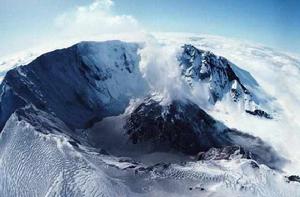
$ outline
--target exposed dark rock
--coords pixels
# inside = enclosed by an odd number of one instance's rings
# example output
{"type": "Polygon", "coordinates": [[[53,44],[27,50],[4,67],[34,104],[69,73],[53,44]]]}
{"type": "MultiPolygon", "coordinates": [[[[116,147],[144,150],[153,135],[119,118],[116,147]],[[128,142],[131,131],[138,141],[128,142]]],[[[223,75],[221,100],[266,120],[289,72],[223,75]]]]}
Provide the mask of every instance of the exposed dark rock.
{"type": "Polygon", "coordinates": [[[76,140],[69,140],[68,142],[73,146],[77,148],[79,148],[80,142],[76,140]]]}
{"type": "Polygon", "coordinates": [[[126,123],[125,128],[130,138],[134,144],[139,143],[148,143],[153,147],[153,151],[164,151],[175,150],[192,155],[197,155],[200,151],[199,159],[229,159],[234,156],[239,156],[243,158],[252,159],[260,163],[265,164],[274,169],[280,168],[283,164],[285,160],[279,156],[271,147],[258,138],[234,129],[229,129],[221,123],[215,120],[195,104],[190,101],[173,101],[167,105],[161,105],[160,101],[149,98],[136,107],[129,117],[126,123]]]}
{"type": "Polygon", "coordinates": [[[259,168],[259,165],[254,161],[250,161],[250,164],[252,168],[259,168]]]}
{"type": "Polygon", "coordinates": [[[290,175],[292,176],[286,176],[287,180],[287,182],[296,182],[300,183],[300,176],[294,175],[290,175]]]}
{"type": "Polygon", "coordinates": [[[272,116],[264,111],[263,110],[255,109],[254,111],[246,110],[246,112],[252,115],[253,115],[266,118],[268,119],[272,119],[272,116]]]}
{"type": "Polygon", "coordinates": [[[189,187],[189,190],[196,190],[205,191],[205,188],[198,186],[194,187],[189,187]]]}
{"type": "Polygon", "coordinates": [[[227,147],[219,148],[212,148],[205,152],[202,152],[198,153],[197,158],[199,160],[224,160],[222,159],[228,160],[236,157],[243,158],[251,159],[251,153],[245,150],[239,146],[225,146],[227,147]]]}
{"type": "Polygon", "coordinates": [[[164,144],[175,149],[182,151],[189,154],[195,154],[199,152],[199,150],[207,150],[211,147],[220,146],[218,139],[211,135],[215,133],[210,131],[214,129],[215,120],[194,104],[190,103],[184,104],[178,101],[175,101],[171,104],[167,106],[162,106],[157,102],[151,99],[146,102],[138,106],[131,115],[125,127],[133,143],[145,142],[149,140],[154,144],[160,145],[164,144]]]}
{"type": "Polygon", "coordinates": [[[102,149],[100,149],[99,154],[106,155],[110,155],[106,150],[102,149]]]}
{"type": "Polygon", "coordinates": [[[170,165],[169,163],[156,163],[158,164],[151,165],[146,167],[140,166],[135,169],[135,172],[136,174],[143,173],[151,172],[162,173],[171,166],[170,165]]]}

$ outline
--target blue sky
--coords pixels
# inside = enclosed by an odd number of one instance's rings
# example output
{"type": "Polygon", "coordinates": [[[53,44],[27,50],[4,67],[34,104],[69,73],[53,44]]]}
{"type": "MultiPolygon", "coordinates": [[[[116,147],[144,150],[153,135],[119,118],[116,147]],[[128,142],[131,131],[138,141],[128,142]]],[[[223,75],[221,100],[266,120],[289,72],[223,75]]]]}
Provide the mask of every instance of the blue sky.
{"type": "MultiPolygon", "coordinates": [[[[300,54],[300,1],[296,0],[218,0],[213,1],[208,0],[114,0],[113,5],[109,9],[109,16],[121,16],[125,15],[133,17],[145,30],[152,31],[191,32],[218,35],[251,41],[258,42],[271,47],[294,53],[300,54]]],[[[76,9],[80,6],[88,6],[96,1],[90,0],[30,0],[0,0],[0,56],[5,55],[30,46],[38,45],[40,42],[56,36],[61,31],[57,28],[56,21],[60,16],[65,15],[68,21],[66,25],[64,20],[63,26],[71,25],[76,9]]],[[[118,31],[122,31],[123,27],[128,25],[125,18],[121,20],[125,25],[120,27],[118,31]]],[[[83,27],[77,29],[73,27],[71,32],[78,31],[83,27]]],[[[95,18],[103,16],[97,12],[95,18]]],[[[110,0],[97,0],[100,1],[112,1],[110,0]]],[[[89,16],[95,13],[93,10],[89,16]]],[[[95,20],[90,20],[91,24],[95,20]]],[[[107,18],[103,18],[101,22],[107,18]]]]}

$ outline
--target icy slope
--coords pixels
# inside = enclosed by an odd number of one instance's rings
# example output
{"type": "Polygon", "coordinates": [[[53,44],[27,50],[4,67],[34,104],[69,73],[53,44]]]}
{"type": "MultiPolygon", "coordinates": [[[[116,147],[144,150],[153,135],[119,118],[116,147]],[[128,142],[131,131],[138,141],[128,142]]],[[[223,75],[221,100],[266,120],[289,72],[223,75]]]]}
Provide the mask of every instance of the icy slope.
{"type": "Polygon", "coordinates": [[[105,173],[88,162],[79,152],[74,149],[69,142],[71,139],[60,132],[68,132],[67,128],[61,121],[47,113],[37,111],[31,107],[19,110],[11,116],[1,134],[0,142],[0,172],[1,176],[0,183],[0,192],[1,196],[88,196],[116,196],[127,192],[125,187],[121,182],[109,177],[105,173]]]}
{"type": "MultiPolygon", "coordinates": [[[[99,153],[94,149],[80,145],[67,135],[60,132],[69,133],[66,125],[55,117],[32,107],[26,107],[15,112],[8,120],[0,136],[0,172],[1,176],[0,183],[0,194],[4,196],[90,196],[163,196],[167,195],[178,196],[227,196],[231,195],[244,196],[291,196],[300,192],[297,183],[287,183],[283,176],[263,165],[254,165],[251,161],[243,159],[212,161],[197,161],[174,164],[159,163],[155,165],[145,163],[137,161],[127,158],[117,157],[99,153]]],[[[168,157],[172,155],[164,155],[168,157]]]]}

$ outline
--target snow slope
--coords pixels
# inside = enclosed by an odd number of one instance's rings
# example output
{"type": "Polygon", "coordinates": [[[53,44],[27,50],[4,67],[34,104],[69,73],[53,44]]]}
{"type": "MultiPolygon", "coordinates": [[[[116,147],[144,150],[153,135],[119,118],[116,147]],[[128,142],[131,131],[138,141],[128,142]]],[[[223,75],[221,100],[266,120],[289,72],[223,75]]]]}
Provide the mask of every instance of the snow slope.
{"type": "Polygon", "coordinates": [[[32,108],[27,109],[18,111],[11,116],[1,134],[0,175],[1,173],[0,186],[0,192],[2,196],[114,196],[121,195],[127,191],[126,187],[119,181],[115,180],[89,162],[82,156],[80,152],[74,150],[67,137],[57,134],[68,129],[62,122],[48,114],[44,116],[39,112],[32,108]],[[35,125],[32,124],[31,120],[36,120],[35,125]]]}
{"type": "Polygon", "coordinates": [[[12,112],[19,107],[31,103],[44,110],[55,114],[69,126],[73,128],[80,128],[87,127],[95,122],[108,115],[115,115],[121,113],[127,106],[131,97],[143,95],[143,92],[147,91],[147,85],[142,78],[138,66],[137,44],[133,44],[116,41],[109,41],[100,43],[87,42],[83,42],[68,48],[59,50],[44,54],[36,59],[26,66],[21,66],[9,71],[5,77],[1,86],[2,91],[1,96],[1,109],[0,128],[2,128],[12,112]]]}
{"type": "MultiPolygon", "coordinates": [[[[167,195],[178,196],[241,196],[292,196],[300,192],[300,187],[295,183],[287,183],[280,174],[263,165],[254,165],[247,159],[184,162],[171,164],[159,163],[153,165],[145,163],[145,158],[139,162],[128,158],[111,156],[96,149],[77,144],[67,135],[60,132],[68,130],[65,124],[50,114],[43,117],[46,113],[29,106],[14,113],[8,121],[0,136],[0,172],[1,176],[0,183],[0,194],[7,197],[14,196],[163,196],[167,195]]],[[[172,156],[168,154],[164,157],[172,156]]]]}

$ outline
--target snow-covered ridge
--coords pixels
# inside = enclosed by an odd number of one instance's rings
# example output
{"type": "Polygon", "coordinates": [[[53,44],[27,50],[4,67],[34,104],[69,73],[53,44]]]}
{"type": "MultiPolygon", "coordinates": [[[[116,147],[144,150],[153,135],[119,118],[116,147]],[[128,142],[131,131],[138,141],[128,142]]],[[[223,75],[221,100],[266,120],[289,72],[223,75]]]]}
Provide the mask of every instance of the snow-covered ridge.
{"type": "Polygon", "coordinates": [[[87,127],[95,122],[105,116],[119,114],[124,110],[133,96],[143,95],[147,89],[147,85],[142,78],[138,68],[139,57],[137,54],[138,44],[126,43],[118,41],[98,42],[83,42],[65,49],[57,50],[45,54],[39,57],[26,66],[21,66],[9,71],[6,75],[1,86],[1,118],[0,127],[2,128],[9,117],[14,110],[27,104],[33,104],[37,107],[51,113],[53,113],[60,118],[69,126],[73,128],[80,128],[87,127]]]}
{"type": "Polygon", "coordinates": [[[251,75],[234,65],[225,58],[214,54],[208,51],[200,50],[191,45],[183,45],[183,53],[178,57],[183,76],[188,83],[192,89],[195,83],[204,83],[208,84],[209,92],[209,101],[214,104],[218,101],[222,100],[226,95],[230,95],[232,101],[238,103],[243,106],[244,110],[249,114],[256,115],[267,118],[271,118],[271,115],[264,111],[260,109],[259,100],[247,89],[245,85],[241,82],[240,77],[248,77],[242,81],[248,81],[248,85],[259,86],[255,80],[251,75]]]}

